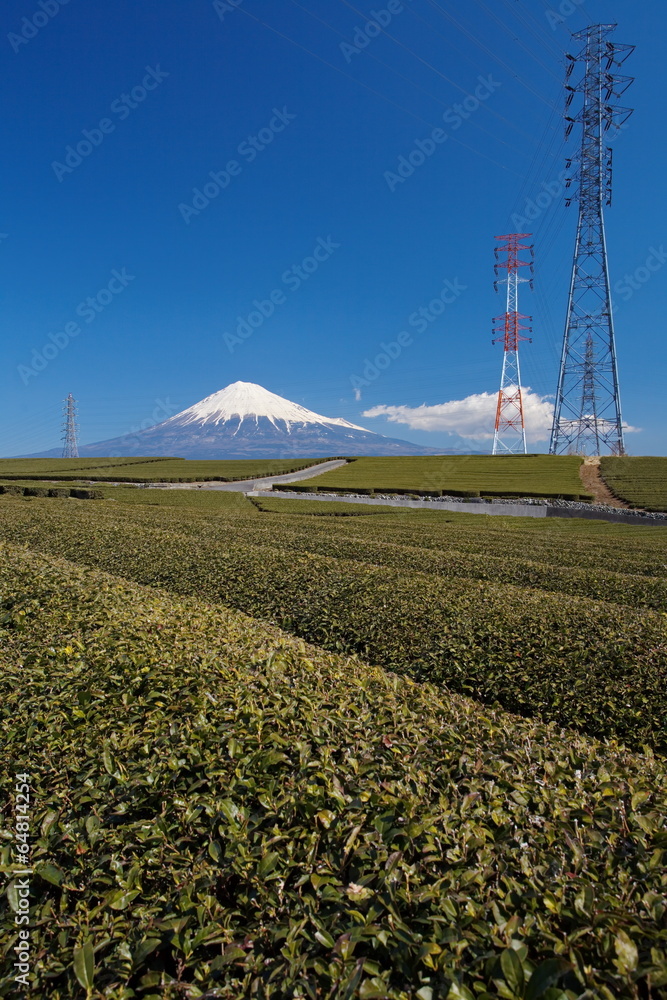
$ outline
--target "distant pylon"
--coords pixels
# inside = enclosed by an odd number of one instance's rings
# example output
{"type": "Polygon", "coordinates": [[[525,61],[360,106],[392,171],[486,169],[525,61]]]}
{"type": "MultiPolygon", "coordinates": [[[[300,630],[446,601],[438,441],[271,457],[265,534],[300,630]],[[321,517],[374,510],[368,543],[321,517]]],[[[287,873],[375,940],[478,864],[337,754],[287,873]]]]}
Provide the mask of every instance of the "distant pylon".
{"type": "Polygon", "coordinates": [[[617,25],[592,25],[572,36],[584,46],[576,56],[568,55],[566,82],[566,138],[578,124],[582,132],[580,151],[566,163],[569,170],[575,165],[566,187],[576,186],[566,196],[566,204],[579,200],[579,215],[568,306],[550,448],[550,454],[625,454],[616,354],[614,323],[605,233],[604,206],[611,205],[612,175],[612,151],[604,142],[610,128],[620,128],[633,112],[616,104],[633,80],[614,72],[634,50],[634,46],[614,43],[609,39],[617,25]],[[576,95],[582,95],[582,107],[573,116],[571,107],[576,95]],[[576,66],[583,68],[583,77],[572,86],[571,81],[576,66]]]}
{"type": "Polygon", "coordinates": [[[64,443],[62,454],[62,458],[79,458],[78,454],[77,431],[78,431],[76,402],[71,392],[64,402],[63,411],[64,418],[62,439],[64,443]]]}
{"type": "Polygon", "coordinates": [[[530,267],[533,272],[533,247],[520,242],[532,234],[506,234],[496,238],[504,244],[495,248],[495,270],[497,281],[493,284],[497,292],[500,284],[507,284],[507,309],[504,315],[494,318],[495,327],[493,332],[501,335],[493,339],[493,343],[502,342],[504,347],[502,375],[496,414],[493,455],[527,453],[519,357],[519,342],[531,339],[521,336],[521,331],[532,331],[531,327],[522,325],[521,320],[532,319],[518,312],[518,288],[520,283],[528,281],[532,289],[532,279],[520,278],[519,273],[521,267],[530,267]],[[530,260],[520,260],[520,254],[526,250],[530,255],[530,260]],[[500,269],[507,270],[507,278],[497,279],[500,269]],[[499,254],[507,254],[507,260],[499,260],[499,254]]]}

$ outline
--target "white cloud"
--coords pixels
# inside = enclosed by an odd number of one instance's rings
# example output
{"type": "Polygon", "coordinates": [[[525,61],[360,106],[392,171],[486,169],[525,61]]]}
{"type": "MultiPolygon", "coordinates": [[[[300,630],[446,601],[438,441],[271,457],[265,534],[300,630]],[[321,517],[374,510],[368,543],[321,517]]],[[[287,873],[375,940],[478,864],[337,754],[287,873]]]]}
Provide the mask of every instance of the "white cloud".
{"type": "MultiPolygon", "coordinates": [[[[363,412],[363,417],[384,417],[390,422],[404,424],[413,430],[452,433],[464,438],[483,441],[493,439],[498,394],[485,392],[471,395],[463,399],[432,405],[423,405],[416,407],[379,405],[363,412]]],[[[549,440],[553,417],[553,402],[524,386],[523,391],[524,415],[527,439],[533,442],[549,440]]]]}
{"type": "MultiPolygon", "coordinates": [[[[498,396],[498,392],[490,393],[485,392],[471,395],[463,399],[432,405],[423,405],[416,407],[379,405],[363,412],[364,417],[383,417],[391,422],[405,425],[414,430],[455,434],[465,439],[484,441],[493,439],[498,396]]],[[[527,442],[544,442],[551,437],[554,405],[551,397],[541,396],[524,386],[522,390],[527,442]]],[[[626,433],[640,432],[641,428],[633,427],[624,422],[623,427],[626,433]]]]}

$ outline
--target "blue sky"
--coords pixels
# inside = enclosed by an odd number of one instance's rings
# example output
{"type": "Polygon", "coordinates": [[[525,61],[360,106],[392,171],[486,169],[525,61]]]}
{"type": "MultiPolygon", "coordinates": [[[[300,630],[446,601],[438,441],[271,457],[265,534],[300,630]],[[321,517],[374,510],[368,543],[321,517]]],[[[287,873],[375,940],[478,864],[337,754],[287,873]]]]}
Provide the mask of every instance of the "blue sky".
{"type": "MultiPolygon", "coordinates": [[[[616,39],[638,45],[626,71],[637,79],[624,100],[637,110],[615,145],[614,203],[607,216],[612,279],[617,286],[617,341],[624,419],[639,430],[627,436],[633,454],[666,454],[664,387],[666,352],[662,310],[667,272],[663,51],[667,11],[662,4],[629,5],[626,0],[472,0],[464,5],[448,0],[232,0],[91,5],[78,0],[25,0],[4,6],[1,45],[5,117],[4,196],[0,213],[4,361],[0,402],[0,454],[22,454],[59,446],[61,400],[72,391],[79,402],[82,444],[103,440],[168,416],[237,379],[255,382],[321,413],[348,418],[379,432],[437,447],[461,443],[447,428],[473,433],[479,395],[497,393],[503,351],[491,343],[492,318],[505,308],[493,289],[494,236],[523,228],[528,206],[536,250],[536,289],[522,295],[521,310],[533,315],[533,341],[522,352],[523,382],[535,392],[535,412],[555,390],[577,209],[564,207],[558,181],[566,157],[561,120],[563,63],[572,32],[599,20],[619,22],[616,39]],[[378,407],[430,407],[454,401],[433,430],[362,415],[378,407]],[[447,136],[439,145],[426,141],[436,126],[447,136]],[[393,356],[382,370],[373,361],[386,349],[393,356]],[[366,27],[374,11],[385,32],[366,27]]],[[[490,443],[468,436],[465,444],[483,451],[490,443]]]]}

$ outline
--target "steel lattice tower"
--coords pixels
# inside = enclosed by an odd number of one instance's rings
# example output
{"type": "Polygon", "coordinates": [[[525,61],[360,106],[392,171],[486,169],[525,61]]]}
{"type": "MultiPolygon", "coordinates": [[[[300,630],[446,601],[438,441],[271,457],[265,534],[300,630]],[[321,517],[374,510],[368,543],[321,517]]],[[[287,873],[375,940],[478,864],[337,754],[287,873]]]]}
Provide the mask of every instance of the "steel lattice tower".
{"type": "Polygon", "coordinates": [[[616,26],[600,24],[572,34],[584,46],[577,56],[568,55],[566,86],[566,138],[578,124],[582,133],[580,151],[567,163],[568,169],[575,168],[566,185],[575,189],[566,196],[566,204],[579,200],[579,215],[565,331],[550,448],[550,454],[624,454],[624,444],[604,217],[604,207],[611,205],[612,177],[612,150],[605,143],[605,135],[612,128],[621,128],[632,112],[616,103],[633,81],[615,72],[634,50],[634,46],[615,43],[610,40],[616,26]],[[580,95],[583,105],[575,116],[570,113],[573,101],[580,95]],[[573,86],[570,82],[577,67],[583,69],[583,78],[573,86]]]}
{"type": "Polygon", "coordinates": [[[62,453],[62,458],[79,458],[78,452],[77,433],[78,430],[76,402],[71,392],[64,402],[63,411],[64,418],[62,439],[64,443],[62,453]]]}
{"type": "Polygon", "coordinates": [[[493,332],[501,335],[493,339],[493,343],[503,342],[504,349],[502,375],[496,414],[493,455],[527,453],[519,357],[519,341],[531,340],[521,335],[521,331],[532,331],[531,327],[522,325],[521,321],[532,319],[518,312],[518,292],[520,283],[528,281],[532,289],[532,279],[521,278],[519,274],[522,267],[530,267],[533,271],[533,247],[522,243],[530,234],[510,234],[497,237],[504,244],[495,248],[495,271],[497,280],[494,285],[497,292],[500,284],[507,284],[507,309],[505,314],[494,319],[495,326],[493,332]],[[520,260],[520,255],[524,250],[530,253],[530,261],[520,260]],[[507,278],[497,279],[500,269],[507,271],[507,278]],[[499,254],[507,254],[507,260],[499,260],[499,254]]]}

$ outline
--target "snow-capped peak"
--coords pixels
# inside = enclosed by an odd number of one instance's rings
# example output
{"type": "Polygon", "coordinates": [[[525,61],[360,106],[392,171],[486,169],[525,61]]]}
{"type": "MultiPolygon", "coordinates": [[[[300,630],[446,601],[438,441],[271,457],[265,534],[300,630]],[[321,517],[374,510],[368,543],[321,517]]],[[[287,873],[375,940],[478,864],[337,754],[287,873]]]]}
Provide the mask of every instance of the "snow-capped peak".
{"type": "Polygon", "coordinates": [[[338,426],[373,433],[341,418],[330,418],[320,415],[267,390],[258,384],[238,381],[204,399],[166,421],[165,425],[178,426],[211,424],[215,425],[236,419],[241,423],[246,419],[255,419],[264,417],[277,427],[277,421],[282,421],[289,427],[293,423],[324,424],[338,426]]]}

